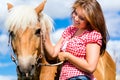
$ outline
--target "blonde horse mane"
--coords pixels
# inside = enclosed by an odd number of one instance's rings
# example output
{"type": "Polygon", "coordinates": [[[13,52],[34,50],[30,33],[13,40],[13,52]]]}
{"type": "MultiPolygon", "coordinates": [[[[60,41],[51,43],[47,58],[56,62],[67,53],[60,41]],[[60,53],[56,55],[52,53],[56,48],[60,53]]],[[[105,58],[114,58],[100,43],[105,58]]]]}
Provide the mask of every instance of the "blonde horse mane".
{"type": "Polygon", "coordinates": [[[6,20],[6,26],[9,31],[11,31],[16,32],[19,28],[20,30],[20,28],[24,30],[28,27],[32,28],[32,27],[36,25],[39,20],[40,22],[40,26],[43,26],[41,28],[45,35],[46,32],[50,32],[53,28],[53,26],[52,21],[53,21],[50,17],[43,13],[39,13],[39,17],[37,14],[34,8],[30,6],[23,5],[21,6],[14,7],[11,9],[10,10],[8,14],[8,16],[6,20]]]}

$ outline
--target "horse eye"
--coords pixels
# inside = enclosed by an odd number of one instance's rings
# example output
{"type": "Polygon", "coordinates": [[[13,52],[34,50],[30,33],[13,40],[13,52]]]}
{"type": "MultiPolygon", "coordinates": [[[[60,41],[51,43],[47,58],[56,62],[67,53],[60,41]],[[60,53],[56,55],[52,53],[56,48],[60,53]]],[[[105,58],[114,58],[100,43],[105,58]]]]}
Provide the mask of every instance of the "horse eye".
{"type": "Polygon", "coordinates": [[[40,34],[41,29],[37,29],[35,32],[35,35],[39,36],[40,34]]]}
{"type": "Polygon", "coordinates": [[[15,35],[12,30],[9,35],[10,36],[13,38],[15,37],[15,35]]]}

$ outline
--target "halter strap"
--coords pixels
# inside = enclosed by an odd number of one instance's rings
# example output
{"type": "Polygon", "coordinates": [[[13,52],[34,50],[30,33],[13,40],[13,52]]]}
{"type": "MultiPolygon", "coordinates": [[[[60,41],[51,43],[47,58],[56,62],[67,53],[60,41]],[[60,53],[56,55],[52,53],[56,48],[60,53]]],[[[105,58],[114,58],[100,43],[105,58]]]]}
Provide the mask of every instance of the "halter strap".
{"type": "Polygon", "coordinates": [[[8,45],[10,48],[12,52],[10,55],[11,56],[11,60],[16,64],[17,67],[18,65],[17,60],[13,53],[14,53],[14,49],[12,47],[12,40],[11,42],[12,37],[11,37],[13,32],[11,31],[9,31],[9,36],[8,45]]]}
{"type": "MultiPolygon", "coordinates": [[[[40,45],[41,49],[40,47],[42,56],[44,56],[45,59],[44,51],[43,46],[44,48],[45,37],[44,39],[43,32],[40,32],[40,37],[41,37],[40,41],[40,45]]],[[[59,62],[54,64],[50,64],[38,63],[37,64],[38,68],[40,66],[57,66],[63,64],[63,60],[62,62],[59,62]]],[[[38,59],[38,60],[42,58],[41,57],[39,58],[38,59]]]]}

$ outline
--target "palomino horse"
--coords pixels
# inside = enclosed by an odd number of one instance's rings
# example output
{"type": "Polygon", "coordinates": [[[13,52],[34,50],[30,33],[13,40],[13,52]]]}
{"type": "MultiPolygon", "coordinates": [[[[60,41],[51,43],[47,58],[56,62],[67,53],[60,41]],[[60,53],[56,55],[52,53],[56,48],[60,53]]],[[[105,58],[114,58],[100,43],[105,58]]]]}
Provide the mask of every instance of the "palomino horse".
{"type": "MultiPolygon", "coordinates": [[[[48,63],[45,57],[45,56],[47,52],[44,47],[43,44],[45,40],[45,35],[46,33],[50,33],[52,26],[51,18],[47,16],[48,15],[42,13],[42,11],[46,2],[46,0],[44,0],[38,7],[34,9],[34,8],[27,6],[22,6],[14,7],[10,4],[8,4],[9,13],[8,17],[6,21],[7,27],[9,31],[10,35],[10,41],[14,54],[15,52],[16,58],[12,56],[13,61],[15,62],[17,66],[17,70],[18,80],[55,80],[55,78],[57,71],[57,66],[49,66],[43,65],[48,63]],[[44,64],[42,64],[43,62],[44,64]]],[[[94,74],[97,79],[98,80],[115,80],[116,74],[116,67],[114,62],[110,56],[106,51],[105,54],[101,56],[96,70],[94,73],[94,74]]],[[[57,78],[56,80],[58,80],[57,78]]]]}
{"type": "Polygon", "coordinates": [[[43,65],[48,64],[44,57],[46,51],[44,50],[43,43],[45,37],[44,37],[46,33],[50,33],[51,29],[53,28],[52,19],[46,15],[47,14],[42,13],[42,11],[46,2],[46,0],[44,0],[38,7],[34,8],[30,6],[22,5],[23,6],[12,7],[14,6],[8,3],[8,8],[9,12],[8,16],[6,20],[6,27],[8,28],[10,35],[9,43],[10,41],[14,54],[15,52],[16,57],[12,56],[13,61],[15,62],[17,66],[17,70],[18,80],[54,80],[55,74],[57,71],[57,66],[45,66],[43,65]],[[45,64],[40,64],[43,63],[45,64]],[[41,66],[42,65],[44,66],[41,66]]]}

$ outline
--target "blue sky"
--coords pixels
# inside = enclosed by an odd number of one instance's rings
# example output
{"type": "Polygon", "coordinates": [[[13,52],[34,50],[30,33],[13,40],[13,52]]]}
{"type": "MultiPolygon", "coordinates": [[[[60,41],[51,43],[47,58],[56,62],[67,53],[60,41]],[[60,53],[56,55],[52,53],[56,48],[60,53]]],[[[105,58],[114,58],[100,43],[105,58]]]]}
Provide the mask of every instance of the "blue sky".
{"type": "MultiPolygon", "coordinates": [[[[14,6],[20,5],[22,4],[31,5],[35,7],[43,0],[0,0],[0,80],[16,80],[16,73],[15,64],[11,61],[10,57],[10,53],[11,53],[10,47],[8,47],[8,34],[5,28],[4,24],[7,13],[7,8],[6,3],[9,2],[13,4],[14,4],[14,6]]],[[[120,60],[120,30],[119,32],[120,26],[120,0],[102,0],[98,0],[102,7],[104,14],[107,26],[110,36],[110,41],[109,41],[107,46],[107,50],[113,58],[116,61],[114,62],[119,62],[120,60]]],[[[70,16],[71,10],[71,6],[74,0],[47,0],[47,3],[43,12],[50,16],[50,17],[54,20],[55,32],[51,33],[51,38],[54,43],[56,43],[61,35],[63,31],[67,26],[71,24],[71,20],[70,16]]],[[[118,68],[120,64],[117,63],[117,73],[120,73],[120,69],[118,69],[118,68]]]]}

